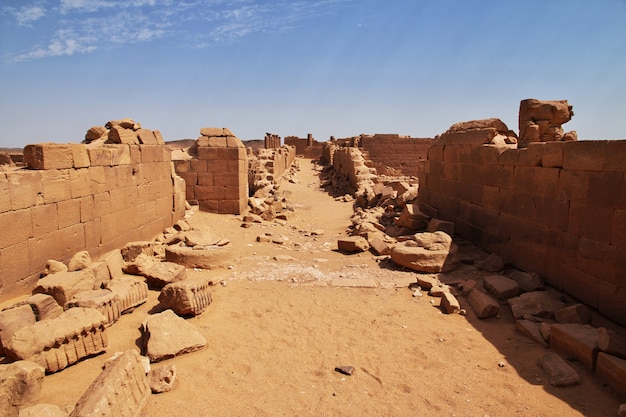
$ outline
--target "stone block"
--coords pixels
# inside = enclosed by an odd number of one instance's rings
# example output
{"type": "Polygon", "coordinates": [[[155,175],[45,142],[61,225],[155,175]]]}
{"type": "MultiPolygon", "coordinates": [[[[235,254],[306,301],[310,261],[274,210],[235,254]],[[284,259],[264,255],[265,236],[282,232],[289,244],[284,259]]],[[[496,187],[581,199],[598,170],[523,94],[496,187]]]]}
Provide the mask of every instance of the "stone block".
{"type": "Polygon", "coordinates": [[[206,172],[196,172],[198,173],[194,173],[197,179],[197,185],[204,186],[214,186],[214,175],[216,175],[217,174],[206,172]]]}
{"type": "Polygon", "coordinates": [[[104,284],[104,288],[108,289],[117,296],[120,301],[120,313],[123,314],[132,310],[136,307],[146,302],[148,297],[148,285],[142,280],[137,279],[131,276],[125,275],[108,281],[104,284]]]}
{"type": "Polygon", "coordinates": [[[105,148],[101,145],[97,146],[89,146],[89,144],[86,148],[89,156],[90,163],[90,167],[99,166],[110,166],[111,162],[111,156],[110,149],[105,148]]]}
{"type": "Polygon", "coordinates": [[[190,170],[196,172],[207,172],[207,168],[208,164],[207,165],[207,160],[203,159],[193,159],[189,161],[190,165],[190,170]]]}
{"type": "Polygon", "coordinates": [[[42,144],[28,145],[24,148],[24,160],[27,166],[31,169],[39,170],[62,169],[68,169],[73,168],[73,160],[72,147],[70,144],[40,143],[42,144]]]}
{"type": "Polygon", "coordinates": [[[601,242],[609,242],[611,237],[611,229],[614,209],[572,201],[570,202],[569,223],[569,231],[582,237],[601,242]]]}
{"type": "Polygon", "coordinates": [[[537,274],[524,272],[514,269],[507,273],[507,277],[515,281],[519,286],[523,292],[529,292],[543,290],[544,288],[544,282],[537,274]]]}
{"type": "Polygon", "coordinates": [[[345,253],[354,253],[366,251],[369,249],[369,244],[366,239],[360,236],[353,236],[340,239],[339,238],[337,242],[338,250],[345,253]]]}
{"type": "Polygon", "coordinates": [[[563,168],[567,170],[600,171],[604,170],[604,162],[607,152],[608,141],[588,140],[582,141],[565,142],[563,146],[563,168]]]}
{"type": "Polygon", "coordinates": [[[217,152],[217,148],[213,147],[199,146],[198,149],[198,158],[201,160],[209,161],[213,161],[218,159],[217,152]]]}
{"type": "Polygon", "coordinates": [[[4,354],[4,346],[15,332],[24,327],[36,323],[36,316],[29,304],[26,305],[14,306],[10,308],[0,311],[0,354],[4,354]]]}
{"type": "Polygon", "coordinates": [[[79,199],[71,199],[69,200],[59,201],[57,204],[57,208],[58,228],[63,229],[71,226],[76,225],[81,223],[81,205],[79,199]]]}
{"type": "Polygon", "coordinates": [[[575,297],[582,302],[593,308],[599,308],[599,280],[596,276],[583,271],[567,263],[563,263],[563,285],[562,289],[569,294],[575,297]]]}
{"type": "Polygon", "coordinates": [[[89,155],[86,148],[84,144],[70,144],[72,152],[73,163],[73,167],[77,169],[80,168],[85,168],[90,166],[90,162],[89,155]]]}
{"type": "Polygon", "coordinates": [[[600,350],[604,352],[621,358],[626,360],[626,338],[621,336],[617,332],[606,329],[607,328],[599,327],[598,330],[598,345],[600,350]]]}
{"type": "Polygon", "coordinates": [[[95,279],[93,271],[87,270],[67,272],[60,272],[46,276],[38,281],[36,286],[33,291],[34,294],[41,293],[51,295],[59,304],[63,306],[70,300],[82,292],[91,291],[94,285],[95,279]]]}
{"type": "Polygon", "coordinates": [[[228,245],[221,247],[213,247],[200,250],[172,245],[165,248],[165,259],[169,262],[173,262],[188,268],[213,269],[217,269],[227,267],[228,263],[232,260],[233,254],[228,245]]]}
{"type": "Polygon", "coordinates": [[[107,336],[105,332],[106,318],[94,309],[72,308],[53,319],[37,322],[15,332],[5,347],[8,356],[15,360],[30,360],[44,367],[47,372],[57,372],[85,357],[94,355],[105,351],[107,344],[107,336]]]}
{"type": "Polygon", "coordinates": [[[604,159],[604,166],[603,170],[608,171],[626,172],[626,140],[609,140],[606,145],[606,155],[604,159]]]}
{"type": "Polygon", "coordinates": [[[621,396],[626,397],[626,360],[601,352],[598,355],[597,361],[596,376],[602,380],[607,382],[611,388],[618,392],[621,396]]]}
{"type": "Polygon", "coordinates": [[[542,166],[546,167],[561,168],[563,167],[563,152],[564,142],[556,141],[550,141],[543,144],[544,149],[543,153],[542,166]]]}
{"type": "Polygon", "coordinates": [[[458,247],[452,243],[452,238],[444,232],[439,232],[429,233],[427,232],[414,235],[413,239],[403,242],[398,243],[391,251],[391,257],[394,262],[407,268],[428,273],[449,271],[456,268],[458,247]]]}
{"type": "Polygon", "coordinates": [[[68,414],[61,410],[58,406],[50,404],[36,404],[31,406],[20,408],[18,417],[68,417],[68,414]]]}
{"type": "Polygon", "coordinates": [[[17,361],[5,367],[0,373],[0,415],[7,417],[17,417],[22,414],[20,410],[37,403],[39,401],[45,375],[44,368],[37,364],[29,361],[17,361]]]}
{"type": "Polygon", "coordinates": [[[179,355],[196,351],[202,349],[206,346],[207,342],[194,325],[177,316],[172,310],[165,310],[164,312],[152,315],[142,323],[142,328],[143,344],[145,351],[151,362],[156,362],[179,355]]]}
{"type": "Polygon", "coordinates": [[[123,310],[122,300],[114,293],[108,289],[99,289],[79,294],[67,302],[65,306],[65,309],[80,307],[94,309],[100,312],[107,320],[106,324],[109,326],[118,320],[123,310]]]}
{"type": "Polygon", "coordinates": [[[138,137],[136,132],[131,128],[126,128],[119,126],[112,126],[109,132],[108,137],[108,141],[115,144],[121,144],[134,145],[139,143],[138,137]]]}
{"type": "Polygon", "coordinates": [[[142,163],[155,162],[160,162],[164,161],[163,152],[163,146],[159,145],[140,145],[141,159],[142,163]]]}
{"type": "Polygon", "coordinates": [[[128,350],[107,361],[101,374],[91,384],[78,401],[69,417],[130,416],[139,416],[151,393],[143,362],[136,351],[128,350]]]}
{"type": "MultiPolygon", "coordinates": [[[[599,284],[599,301],[598,310],[604,315],[614,320],[623,326],[626,326],[626,304],[624,301],[626,298],[626,288],[622,285],[610,282],[600,281],[599,284]]],[[[625,258],[620,258],[623,263],[625,258]]]]}
{"type": "Polygon", "coordinates": [[[548,348],[548,344],[546,340],[543,336],[541,332],[539,324],[529,320],[523,319],[519,320],[516,320],[516,328],[521,334],[543,346],[548,348]]]}
{"type": "Polygon", "coordinates": [[[210,286],[214,283],[205,277],[194,277],[178,282],[168,284],[164,286],[159,295],[158,300],[165,309],[170,309],[180,316],[193,315],[198,315],[205,311],[212,301],[210,286]]]}
{"type": "Polygon", "coordinates": [[[482,319],[492,317],[498,314],[499,310],[499,303],[489,295],[478,289],[474,287],[469,293],[468,298],[467,298],[470,305],[477,316],[482,319]]]}
{"type": "Polygon", "coordinates": [[[487,290],[497,298],[501,300],[505,300],[516,296],[520,294],[522,290],[516,281],[502,275],[492,275],[490,276],[484,277],[483,282],[485,289],[487,290]]]}
{"type": "Polygon", "coordinates": [[[69,170],[47,170],[42,172],[43,201],[46,205],[60,201],[71,199],[71,191],[69,170]]]}
{"type": "Polygon", "coordinates": [[[113,166],[126,165],[131,164],[131,158],[129,145],[125,144],[115,145],[110,145],[106,144],[102,146],[108,151],[110,157],[110,161],[109,165],[113,166]]]}
{"type": "Polygon", "coordinates": [[[551,326],[550,337],[550,347],[556,351],[578,360],[590,370],[593,371],[596,365],[596,357],[599,349],[598,344],[598,334],[596,329],[590,325],[572,324],[555,324],[551,326]]]}
{"type": "Polygon", "coordinates": [[[36,321],[49,320],[58,317],[63,311],[63,309],[51,295],[37,293],[39,294],[34,294],[25,300],[24,303],[29,305],[33,312],[36,318],[36,321]]]}
{"type": "Polygon", "coordinates": [[[526,315],[531,315],[539,317],[553,317],[555,312],[565,307],[565,304],[547,291],[535,291],[522,294],[517,297],[509,299],[508,302],[511,308],[513,315],[516,319],[520,319],[526,315]]]}
{"type": "Polygon", "coordinates": [[[200,185],[196,185],[198,186],[194,186],[194,194],[197,200],[213,200],[218,201],[224,199],[224,187],[219,187],[211,185],[204,186],[200,185]]]}
{"type": "Polygon", "coordinates": [[[449,314],[458,313],[460,310],[460,305],[457,299],[451,293],[447,292],[443,292],[441,299],[440,306],[444,313],[449,314]]]}
{"type": "Polygon", "coordinates": [[[545,372],[548,378],[548,381],[552,386],[563,387],[580,384],[580,377],[576,371],[559,356],[554,353],[548,353],[539,358],[539,365],[545,372]]]}
{"type": "Polygon", "coordinates": [[[136,131],[136,133],[140,144],[149,145],[159,145],[159,143],[153,131],[149,129],[140,129],[136,131]]]}
{"type": "Polygon", "coordinates": [[[386,242],[379,236],[373,236],[372,238],[368,237],[368,243],[371,249],[375,254],[380,255],[389,255],[391,251],[391,245],[386,242]]]}
{"type": "Polygon", "coordinates": [[[8,172],[6,175],[9,192],[10,202],[10,210],[16,210],[32,207],[39,204],[43,203],[42,173],[39,171],[32,171],[18,170],[20,171],[8,172]]]}
{"type": "Polygon", "coordinates": [[[220,214],[240,214],[244,212],[246,208],[247,204],[246,205],[247,198],[240,198],[233,200],[225,200],[219,201],[218,212],[220,214]]]}

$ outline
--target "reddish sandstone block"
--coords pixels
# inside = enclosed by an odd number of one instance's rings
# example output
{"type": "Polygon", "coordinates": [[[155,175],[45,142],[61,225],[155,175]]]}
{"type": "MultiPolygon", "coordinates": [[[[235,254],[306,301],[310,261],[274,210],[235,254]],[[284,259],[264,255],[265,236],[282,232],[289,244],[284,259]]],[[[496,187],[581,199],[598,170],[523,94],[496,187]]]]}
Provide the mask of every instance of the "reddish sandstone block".
{"type": "Polygon", "coordinates": [[[190,170],[196,172],[207,172],[207,160],[201,159],[193,159],[189,161],[190,163],[190,170]]]}
{"type": "Polygon", "coordinates": [[[551,326],[550,339],[550,347],[556,351],[563,353],[564,355],[571,356],[579,360],[590,370],[594,371],[596,363],[596,356],[598,352],[598,334],[596,329],[590,325],[572,324],[555,324],[551,326]]]}
{"type": "Polygon", "coordinates": [[[240,179],[237,174],[229,173],[213,173],[213,183],[215,186],[232,187],[238,187],[240,184],[240,179]]]}
{"type": "Polygon", "coordinates": [[[218,159],[223,160],[239,160],[239,151],[237,147],[228,147],[226,148],[218,148],[217,151],[217,155],[218,159]]]}
{"type": "Polygon", "coordinates": [[[206,200],[198,199],[199,209],[202,211],[204,211],[212,213],[218,213],[219,211],[219,200],[206,200]]]}
{"type": "MultiPolygon", "coordinates": [[[[624,300],[626,296],[626,289],[623,282],[615,282],[599,281],[599,311],[604,315],[614,320],[622,326],[626,326],[626,304],[624,300]]],[[[624,268],[619,271],[616,271],[616,278],[624,276],[624,268]]]]}
{"type": "Polygon", "coordinates": [[[614,209],[602,207],[572,201],[570,203],[569,226],[571,232],[583,237],[598,241],[609,242],[611,237],[611,229],[614,209]]]}
{"type": "Polygon", "coordinates": [[[241,214],[245,209],[248,203],[244,200],[238,199],[240,200],[223,200],[219,202],[219,214],[241,214]]]}
{"type": "Polygon", "coordinates": [[[32,273],[31,271],[29,259],[28,243],[25,239],[24,241],[8,247],[2,248],[0,251],[0,261],[1,283],[3,288],[8,286],[26,277],[32,273]]]}
{"type": "Polygon", "coordinates": [[[7,176],[10,199],[11,210],[17,210],[34,206],[43,202],[42,196],[43,192],[41,171],[33,171],[20,170],[12,172],[7,172],[7,176]]]}
{"type": "Polygon", "coordinates": [[[155,135],[152,130],[148,129],[140,129],[136,131],[139,141],[140,144],[149,145],[157,145],[159,144],[155,135]]]}
{"type": "Polygon", "coordinates": [[[499,165],[468,165],[468,170],[473,173],[472,176],[473,182],[482,185],[488,185],[497,187],[501,187],[503,184],[503,167],[499,165]]]}
{"type": "Polygon", "coordinates": [[[151,162],[163,162],[163,146],[159,145],[140,145],[140,149],[142,157],[142,163],[151,162]]]}
{"type": "Polygon", "coordinates": [[[38,237],[43,236],[58,229],[57,204],[47,204],[34,207],[31,209],[32,221],[32,227],[33,237],[38,237]]]}
{"type": "Polygon", "coordinates": [[[527,192],[504,189],[500,189],[500,204],[502,212],[525,219],[531,220],[535,218],[535,207],[533,194],[527,192]]]}
{"type": "Polygon", "coordinates": [[[104,167],[100,166],[96,167],[92,166],[88,168],[90,181],[91,185],[91,194],[96,194],[101,193],[106,191],[106,181],[104,167]]]}
{"type": "Polygon", "coordinates": [[[617,254],[617,248],[607,243],[581,238],[580,241],[576,267],[582,271],[600,277],[604,280],[612,281],[614,276],[615,271],[614,267],[617,254]]]}
{"type": "Polygon", "coordinates": [[[586,201],[590,204],[613,208],[618,208],[620,204],[621,195],[624,189],[624,174],[620,172],[589,172],[589,184],[588,195],[586,201]]]}
{"type": "Polygon", "coordinates": [[[558,197],[566,200],[579,201],[588,201],[589,189],[589,172],[570,170],[561,170],[559,177],[558,197]]]}
{"type": "Polygon", "coordinates": [[[534,173],[534,189],[530,190],[530,191],[540,195],[555,196],[557,193],[559,182],[560,169],[555,168],[533,167],[532,169],[534,173]]]}
{"type": "Polygon", "coordinates": [[[626,360],[617,357],[603,352],[599,352],[597,359],[596,376],[602,380],[607,382],[614,390],[624,397],[626,397],[626,360]]]}
{"type": "Polygon", "coordinates": [[[511,149],[503,151],[500,155],[499,163],[503,165],[528,166],[539,166],[542,164],[543,152],[544,148],[542,143],[531,143],[527,148],[519,149],[511,149]]]}
{"type": "Polygon", "coordinates": [[[198,158],[202,160],[210,160],[210,161],[218,159],[217,154],[217,147],[205,147],[199,146],[198,149],[198,158]]]}
{"type": "Polygon", "coordinates": [[[183,173],[187,173],[191,171],[191,160],[178,160],[174,161],[174,167],[177,174],[183,173]]]}
{"type": "Polygon", "coordinates": [[[622,248],[626,248],[626,210],[622,209],[616,209],[614,212],[611,229],[611,236],[610,243],[615,246],[622,248]]]}
{"type": "Polygon", "coordinates": [[[108,137],[109,141],[118,144],[138,144],[139,142],[137,137],[137,133],[131,128],[124,128],[118,125],[119,126],[112,126],[109,132],[108,137]]]}
{"type": "Polygon", "coordinates": [[[563,150],[564,142],[550,141],[552,142],[546,142],[543,144],[544,148],[542,166],[546,167],[550,167],[559,168],[563,167],[563,150]]]}
{"type": "Polygon", "coordinates": [[[595,276],[580,270],[574,266],[567,263],[563,264],[563,290],[589,306],[594,308],[598,308],[599,302],[599,279],[595,276]]]}
{"type": "Polygon", "coordinates": [[[214,175],[213,173],[203,172],[199,172],[196,174],[197,178],[197,185],[204,186],[213,186],[214,184],[214,175]]]}
{"type": "Polygon", "coordinates": [[[23,209],[0,214],[0,230],[3,230],[0,234],[0,248],[4,248],[24,241],[33,236],[33,229],[32,224],[31,211],[27,209],[23,209]]]}
{"type": "Polygon", "coordinates": [[[215,200],[219,201],[224,199],[224,187],[208,186],[203,186],[197,185],[199,186],[194,186],[194,191],[195,195],[198,200],[215,200]]]}
{"type": "Polygon", "coordinates": [[[69,170],[47,170],[42,172],[42,177],[43,199],[44,203],[48,204],[69,199],[71,198],[71,192],[69,170]]]}
{"type": "Polygon", "coordinates": [[[57,205],[58,219],[59,229],[62,229],[66,227],[80,223],[80,199],[72,199],[58,202],[57,205]]]}
{"type": "Polygon", "coordinates": [[[603,169],[606,171],[611,171],[626,172],[626,140],[611,140],[606,143],[606,155],[604,159],[604,164],[603,169]]]}
{"type": "Polygon", "coordinates": [[[604,168],[604,162],[607,152],[607,141],[574,141],[572,142],[565,142],[563,148],[563,168],[568,169],[590,171],[602,171],[604,168]]]}
{"type": "Polygon", "coordinates": [[[72,147],[68,144],[44,143],[33,145],[27,145],[24,149],[24,160],[29,168],[39,170],[62,169],[68,169],[73,167],[72,147]]]}
{"type": "Polygon", "coordinates": [[[569,202],[564,200],[556,199],[550,196],[539,196],[537,195],[533,197],[535,208],[535,221],[542,225],[563,231],[567,230],[569,223],[569,202]]]}
{"type": "Polygon", "coordinates": [[[85,168],[90,166],[90,162],[89,155],[86,148],[84,144],[70,144],[72,152],[73,166],[75,168],[85,168]]]}
{"type": "Polygon", "coordinates": [[[98,146],[86,146],[89,157],[91,167],[98,166],[110,166],[111,162],[111,150],[100,145],[98,146]]]}
{"type": "Polygon", "coordinates": [[[89,195],[91,194],[91,181],[88,169],[83,168],[81,169],[74,169],[69,171],[70,190],[71,198],[77,198],[89,195]]]}
{"type": "Polygon", "coordinates": [[[131,158],[129,145],[123,144],[114,145],[106,144],[102,146],[109,151],[110,157],[110,161],[109,165],[113,166],[124,165],[129,165],[131,162],[131,158]]]}

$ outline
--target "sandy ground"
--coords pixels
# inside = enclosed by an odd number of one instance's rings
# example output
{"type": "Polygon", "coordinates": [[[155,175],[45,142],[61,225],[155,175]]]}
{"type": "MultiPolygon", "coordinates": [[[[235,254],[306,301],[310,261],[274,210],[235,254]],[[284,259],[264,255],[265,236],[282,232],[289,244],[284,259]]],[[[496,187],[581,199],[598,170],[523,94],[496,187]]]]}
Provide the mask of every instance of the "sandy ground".
{"type": "MultiPolygon", "coordinates": [[[[338,202],[320,190],[314,165],[308,160],[300,160],[300,170],[295,177],[298,183],[282,183],[295,212],[285,225],[266,223],[243,229],[237,216],[221,216],[198,212],[189,218],[190,224],[231,240],[231,258],[225,261],[229,268],[207,271],[189,271],[189,275],[206,274],[226,284],[213,287],[213,303],[203,315],[189,319],[209,341],[207,349],[164,361],[176,365],[177,375],[173,392],[152,395],[140,415],[145,417],[188,416],[511,416],[615,416],[621,400],[579,363],[570,363],[582,376],[582,385],[568,388],[551,388],[536,361],[547,350],[517,333],[507,306],[503,306],[500,318],[480,320],[469,310],[467,316],[442,314],[437,307],[438,300],[428,296],[414,297],[407,284],[415,281],[416,273],[397,269],[368,253],[347,256],[336,251],[336,238],[345,235],[352,209],[351,203],[338,202]],[[256,236],[265,232],[283,239],[283,244],[256,242],[256,236]],[[335,366],[352,365],[355,373],[350,377],[334,371],[335,366]],[[323,229],[323,235],[311,236],[310,231],[323,229]]],[[[158,292],[151,291],[149,301],[110,327],[108,353],[85,360],[45,379],[41,402],[56,404],[68,412],[100,371],[102,363],[116,351],[138,348],[141,322],[156,309],[158,292]]],[[[441,278],[445,281],[485,275],[467,264],[441,278]]],[[[487,255],[471,245],[461,245],[462,258],[477,259],[487,255]]]]}

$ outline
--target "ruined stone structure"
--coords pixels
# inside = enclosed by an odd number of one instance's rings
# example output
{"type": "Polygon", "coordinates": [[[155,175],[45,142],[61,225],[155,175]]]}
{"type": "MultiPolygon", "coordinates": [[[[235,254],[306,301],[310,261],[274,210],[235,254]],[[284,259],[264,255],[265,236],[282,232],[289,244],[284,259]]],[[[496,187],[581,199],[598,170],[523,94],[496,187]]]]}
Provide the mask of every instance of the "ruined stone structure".
{"type": "MultiPolygon", "coordinates": [[[[15,169],[0,173],[0,228],[4,231],[0,236],[0,301],[29,292],[50,259],[66,262],[77,252],[85,250],[95,259],[113,249],[122,247],[126,242],[150,239],[184,215],[185,207],[184,181],[173,172],[169,149],[159,141],[153,131],[142,129],[140,133],[154,144],[144,144],[138,138],[138,131],[117,127],[128,143],[117,143],[63,144],[46,143],[26,146],[24,156],[29,169],[15,169]]],[[[109,131],[103,127],[100,135],[107,135],[109,131]]]]}
{"type": "Polygon", "coordinates": [[[279,148],[265,149],[260,149],[256,155],[252,155],[249,160],[249,179],[251,194],[253,194],[258,190],[271,185],[282,177],[289,167],[294,163],[296,156],[296,152],[294,147],[286,145],[279,148]]]}
{"type": "Polygon", "coordinates": [[[431,146],[434,140],[430,138],[416,138],[394,134],[376,134],[374,135],[362,135],[359,142],[359,146],[367,153],[369,159],[374,162],[375,168],[384,167],[390,167],[400,172],[404,175],[413,176],[421,175],[419,171],[423,165],[415,162],[426,160],[428,148],[431,146]]]}
{"type": "Polygon", "coordinates": [[[280,136],[274,134],[268,133],[266,133],[266,135],[264,139],[264,145],[265,149],[281,148],[281,140],[280,136]]]}
{"type": "Polygon", "coordinates": [[[626,324],[626,201],[626,141],[557,141],[530,143],[526,149],[515,149],[510,146],[463,142],[463,135],[459,133],[456,142],[437,143],[429,149],[424,176],[420,180],[419,198],[422,211],[432,216],[454,222],[458,234],[523,269],[539,273],[553,286],[563,290],[621,324],[626,324]]]}
{"type": "Polygon", "coordinates": [[[196,142],[197,148],[197,157],[192,159],[175,161],[175,172],[186,181],[186,198],[190,201],[197,201],[201,210],[223,214],[239,214],[243,212],[247,204],[248,192],[248,166],[246,149],[241,141],[228,128],[203,128],[199,131],[201,135],[196,142]]]}
{"type": "Polygon", "coordinates": [[[292,146],[296,149],[296,154],[308,158],[315,159],[319,158],[322,153],[323,142],[319,142],[314,139],[312,134],[308,133],[307,138],[299,138],[295,136],[286,136],[284,139],[284,144],[292,146]]]}
{"type": "Polygon", "coordinates": [[[573,116],[572,106],[568,104],[567,100],[557,101],[542,101],[534,99],[521,100],[519,115],[519,127],[520,147],[525,147],[530,143],[536,142],[565,141],[577,140],[577,135],[575,131],[565,133],[561,125],[569,121],[573,116]]]}

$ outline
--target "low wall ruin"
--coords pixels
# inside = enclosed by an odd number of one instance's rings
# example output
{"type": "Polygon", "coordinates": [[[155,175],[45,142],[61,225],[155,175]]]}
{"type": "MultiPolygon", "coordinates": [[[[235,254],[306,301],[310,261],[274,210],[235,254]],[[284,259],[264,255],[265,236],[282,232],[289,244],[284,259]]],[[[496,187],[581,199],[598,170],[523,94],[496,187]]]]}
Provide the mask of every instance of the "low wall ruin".
{"type": "Polygon", "coordinates": [[[249,158],[249,165],[248,169],[251,194],[253,194],[258,190],[270,186],[275,182],[279,180],[292,165],[295,161],[296,157],[296,152],[294,147],[286,145],[279,148],[264,149],[260,149],[249,158]]]}
{"type": "Polygon", "coordinates": [[[46,143],[26,146],[24,154],[29,169],[15,169],[0,173],[0,230],[0,302],[18,295],[29,293],[50,259],[66,262],[77,252],[87,250],[94,259],[113,249],[123,247],[128,241],[149,240],[184,216],[185,208],[185,194],[184,181],[174,173],[169,150],[164,144],[135,144],[123,143],[98,145],[46,143]]]}
{"type": "Polygon", "coordinates": [[[457,234],[484,248],[498,254],[517,267],[539,273],[553,286],[563,290],[621,324],[626,324],[626,140],[529,142],[525,149],[514,149],[510,146],[454,143],[436,144],[429,149],[424,175],[420,178],[419,197],[421,209],[427,214],[455,223],[457,234]]]}
{"type": "Polygon", "coordinates": [[[416,163],[416,161],[426,161],[429,147],[435,142],[430,138],[416,138],[397,135],[399,134],[376,134],[371,136],[367,135],[361,135],[359,142],[359,147],[366,151],[370,160],[375,164],[376,167],[380,172],[382,167],[390,167],[404,175],[411,176],[417,176],[421,174],[420,169],[423,165],[416,163]]]}
{"type": "Polygon", "coordinates": [[[319,159],[322,153],[323,142],[319,142],[313,138],[312,134],[308,134],[306,138],[300,138],[293,136],[286,136],[284,139],[284,144],[294,147],[297,155],[312,159],[319,159]]]}

